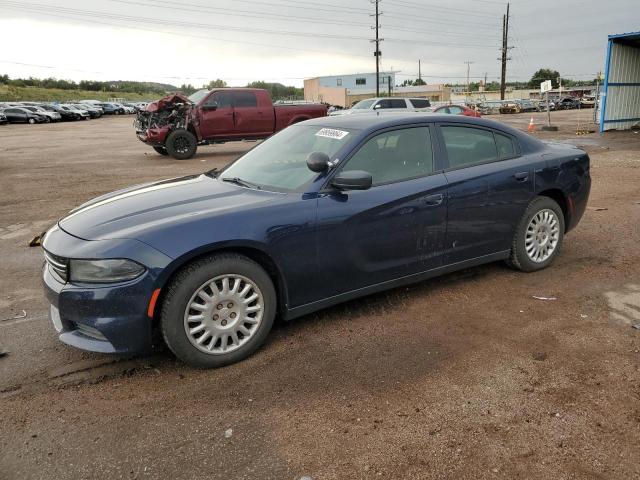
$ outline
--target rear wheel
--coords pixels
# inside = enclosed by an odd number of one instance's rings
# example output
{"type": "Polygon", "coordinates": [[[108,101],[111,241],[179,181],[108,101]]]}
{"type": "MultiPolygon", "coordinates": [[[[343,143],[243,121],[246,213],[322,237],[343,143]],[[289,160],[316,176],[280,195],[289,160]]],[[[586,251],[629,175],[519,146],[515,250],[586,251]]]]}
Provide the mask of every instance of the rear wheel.
{"type": "Polygon", "coordinates": [[[189,130],[179,129],[170,133],[166,140],[165,145],[167,151],[169,155],[176,159],[183,160],[192,158],[195,154],[197,149],[197,139],[189,130]]]}
{"type": "Polygon", "coordinates": [[[157,153],[164,156],[168,156],[169,155],[166,148],[165,147],[161,147],[155,146],[153,147],[152,147],[157,153]]]}
{"type": "Polygon", "coordinates": [[[559,205],[549,197],[537,197],[530,203],[519,224],[513,240],[509,264],[515,268],[527,272],[540,270],[550,265],[558,254],[564,237],[565,225],[564,215],[559,205]]]}
{"type": "Polygon", "coordinates": [[[162,306],[160,322],[164,340],[175,355],[189,365],[199,368],[214,368],[238,362],[251,354],[263,343],[272,327],[276,310],[276,295],[274,286],[268,275],[257,263],[241,255],[227,253],[208,256],[192,263],[179,272],[168,286],[162,306]]]}

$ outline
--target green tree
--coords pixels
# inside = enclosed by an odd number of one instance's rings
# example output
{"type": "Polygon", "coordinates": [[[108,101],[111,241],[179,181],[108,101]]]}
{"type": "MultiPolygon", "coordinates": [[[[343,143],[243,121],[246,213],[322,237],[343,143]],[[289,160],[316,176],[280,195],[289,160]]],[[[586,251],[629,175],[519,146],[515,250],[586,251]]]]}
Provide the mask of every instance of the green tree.
{"type": "Polygon", "coordinates": [[[4,75],[0,75],[0,84],[8,84],[10,79],[8,75],[6,74],[2,74],[4,75]]]}
{"type": "Polygon", "coordinates": [[[208,89],[220,88],[224,88],[227,87],[227,83],[223,80],[219,79],[214,80],[210,81],[206,87],[208,89]]]}
{"type": "Polygon", "coordinates": [[[558,79],[560,76],[559,72],[551,69],[543,68],[535,72],[532,77],[528,84],[528,88],[539,88],[541,83],[551,79],[553,88],[557,88],[559,84],[558,83],[558,79]]]}

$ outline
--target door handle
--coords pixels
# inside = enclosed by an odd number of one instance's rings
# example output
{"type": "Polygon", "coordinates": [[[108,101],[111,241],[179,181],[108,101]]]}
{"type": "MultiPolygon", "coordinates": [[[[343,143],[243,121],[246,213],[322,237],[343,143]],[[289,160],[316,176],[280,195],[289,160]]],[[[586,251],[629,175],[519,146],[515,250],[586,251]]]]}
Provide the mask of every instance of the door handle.
{"type": "Polygon", "coordinates": [[[424,198],[424,203],[428,206],[437,206],[442,204],[445,197],[441,194],[433,194],[435,195],[430,195],[424,198]]]}
{"type": "Polygon", "coordinates": [[[520,172],[515,174],[514,173],[514,177],[517,181],[521,182],[525,182],[528,178],[529,174],[528,172],[520,172]]]}

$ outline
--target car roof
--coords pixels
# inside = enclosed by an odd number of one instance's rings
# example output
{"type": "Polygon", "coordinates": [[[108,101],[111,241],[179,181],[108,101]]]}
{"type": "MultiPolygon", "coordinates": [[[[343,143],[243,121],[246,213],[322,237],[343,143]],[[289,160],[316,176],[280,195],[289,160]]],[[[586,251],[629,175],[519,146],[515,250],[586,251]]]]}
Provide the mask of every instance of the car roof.
{"type": "Polygon", "coordinates": [[[535,147],[539,142],[532,137],[518,130],[500,122],[483,118],[471,117],[459,115],[433,113],[429,112],[374,112],[355,115],[343,115],[320,117],[302,122],[298,125],[305,125],[332,128],[341,128],[358,131],[364,135],[387,128],[420,123],[435,122],[451,124],[456,124],[489,128],[509,133],[519,139],[520,143],[535,147]]]}
{"type": "Polygon", "coordinates": [[[506,125],[498,122],[468,117],[456,116],[449,114],[440,114],[428,112],[373,112],[356,115],[341,115],[321,117],[305,121],[304,124],[321,126],[326,127],[338,127],[356,130],[366,130],[370,129],[375,130],[396,126],[422,122],[467,123],[488,126],[492,128],[505,129],[506,125]]]}

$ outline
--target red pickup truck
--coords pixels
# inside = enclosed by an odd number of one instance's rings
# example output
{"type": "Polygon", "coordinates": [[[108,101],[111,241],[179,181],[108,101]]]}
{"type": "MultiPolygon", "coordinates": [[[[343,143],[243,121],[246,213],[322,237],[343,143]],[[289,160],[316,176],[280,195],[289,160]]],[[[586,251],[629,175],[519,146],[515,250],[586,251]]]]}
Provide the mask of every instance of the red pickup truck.
{"type": "Polygon", "coordinates": [[[199,145],[251,139],[263,139],[288,126],[298,122],[327,115],[327,107],[322,104],[291,104],[273,105],[269,92],[261,89],[239,88],[225,88],[212,90],[201,90],[188,97],[181,94],[174,94],[149,104],[146,109],[139,112],[135,122],[136,132],[139,139],[154,148],[158,153],[178,159],[187,159],[194,156],[199,145]]]}

